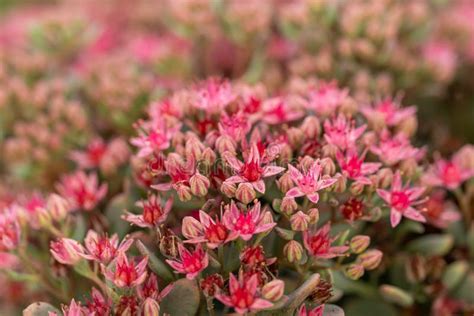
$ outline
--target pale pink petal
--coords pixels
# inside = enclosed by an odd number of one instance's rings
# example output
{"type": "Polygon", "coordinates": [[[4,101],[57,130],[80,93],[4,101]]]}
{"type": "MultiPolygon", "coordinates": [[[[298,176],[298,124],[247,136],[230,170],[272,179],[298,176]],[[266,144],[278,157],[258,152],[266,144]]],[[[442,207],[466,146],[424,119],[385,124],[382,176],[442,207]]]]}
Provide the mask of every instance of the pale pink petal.
{"type": "Polygon", "coordinates": [[[263,180],[259,180],[259,181],[252,182],[252,186],[259,192],[263,194],[265,193],[265,184],[263,180]]]}
{"type": "Polygon", "coordinates": [[[304,194],[299,187],[294,187],[287,192],[285,196],[295,198],[303,196],[304,194]]]}
{"type": "Polygon", "coordinates": [[[269,177],[280,173],[284,171],[285,169],[286,168],[275,166],[266,166],[263,171],[263,177],[269,177]]]}
{"type": "Polygon", "coordinates": [[[395,227],[400,223],[402,216],[402,214],[398,211],[394,209],[392,209],[390,215],[391,226],[394,227],[395,227]]]}
{"type": "Polygon", "coordinates": [[[415,209],[411,207],[410,206],[403,214],[404,216],[412,220],[420,222],[426,222],[426,220],[424,216],[418,211],[415,209]]]}
{"type": "Polygon", "coordinates": [[[313,203],[315,204],[318,203],[319,199],[319,195],[316,191],[315,193],[307,195],[308,199],[313,203]]]}
{"type": "Polygon", "coordinates": [[[254,300],[254,301],[250,307],[251,310],[259,310],[269,308],[273,306],[273,304],[272,303],[268,301],[263,299],[258,298],[254,300]]]}
{"type": "Polygon", "coordinates": [[[391,202],[391,193],[388,191],[381,189],[377,189],[376,191],[379,196],[388,204],[392,203],[391,202]]]}

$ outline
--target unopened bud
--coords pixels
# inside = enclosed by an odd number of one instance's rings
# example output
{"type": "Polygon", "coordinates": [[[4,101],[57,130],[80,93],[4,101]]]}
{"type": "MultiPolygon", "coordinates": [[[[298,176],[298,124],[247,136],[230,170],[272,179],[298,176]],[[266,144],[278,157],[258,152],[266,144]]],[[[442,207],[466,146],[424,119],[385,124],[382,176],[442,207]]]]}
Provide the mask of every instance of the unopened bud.
{"type": "Polygon", "coordinates": [[[378,289],[380,290],[380,294],[388,301],[395,303],[404,307],[412,306],[413,302],[413,298],[410,294],[399,288],[394,286],[388,285],[383,285],[378,289]]]}
{"type": "Polygon", "coordinates": [[[242,203],[247,204],[254,200],[256,197],[256,193],[251,184],[249,183],[240,183],[237,189],[235,194],[237,199],[242,202],[242,203]]]}
{"type": "Polygon", "coordinates": [[[296,211],[298,206],[294,198],[290,197],[284,197],[282,201],[281,202],[280,208],[281,212],[286,213],[284,214],[290,215],[294,213],[294,211],[296,211]]]}
{"type": "Polygon", "coordinates": [[[354,196],[360,195],[364,190],[364,184],[363,184],[359,182],[353,182],[350,187],[350,193],[354,196]]]}
{"type": "Polygon", "coordinates": [[[221,192],[230,198],[234,197],[237,189],[235,184],[229,183],[224,181],[221,185],[221,192]]]}
{"type": "Polygon", "coordinates": [[[407,136],[407,137],[411,137],[416,133],[418,125],[418,122],[415,116],[413,115],[401,121],[397,129],[397,131],[401,132],[407,136]]]}
{"type": "Polygon", "coordinates": [[[145,301],[143,305],[143,316],[159,316],[160,308],[160,307],[157,301],[149,297],[145,300],[145,301]]]}
{"type": "Polygon", "coordinates": [[[192,195],[191,188],[185,185],[181,185],[176,189],[178,196],[178,197],[181,201],[185,202],[190,200],[192,199],[192,195]]]}
{"type": "Polygon", "coordinates": [[[277,301],[283,296],[284,292],[285,283],[281,280],[275,280],[271,281],[263,286],[262,291],[262,296],[266,299],[270,301],[275,302],[277,301]]]}
{"type": "Polygon", "coordinates": [[[201,233],[203,229],[203,228],[200,222],[191,216],[187,216],[183,218],[182,223],[182,234],[188,239],[192,239],[197,237],[202,234],[201,233]]]}
{"type": "Polygon", "coordinates": [[[290,263],[297,262],[298,262],[302,259],[303,253],[303,249],[302,245],[298,242],[294,240],[292,240],[287,243],[284,247],[283,251],[285,256],[290,263]]]}
{"type": "Polygon", "coordinates": [[[216,141],[216,148],[219,153],[222,154],[225,152],[229,152],[235,154],[236,152],[236,147],[235,143],[230,136],[223,135],[219,137],[218,137],[216,141]]]}
{"type": "Polygon", "coordinates": [[[191,188],[191,192],[195,195],[201,197],[207,195],[209,186],[210,186],[210,182],[208,178],[202,175],[198,172],[196,172],[196,174],[191,177],[189,181],[190,183],[191,188]]]}
{"type": "Polygon", "coordinates": [[[400,166],[400,169],[405,177],[410,178],[412,178],[416,173],[418,166],[417,162],[415,159],[411,158],[403,161],[400,166]]]}
{"type": "Polygon", "coordinates": [[[50,227],[52,224],[52,218],[50,214],[45,208],[39,207],[35,210],[39,225],[44,228],[50,227]]]}
{"type": "Polygon", "coordinates": [[[323,174],[328,175],[334,175],[336,171],[336,166],[333,159],[326,158],[321,161],[321,162],[323,169],[323,174]]]}
{"type": "Polygon", "coordinates": [[[363,276],[364,272],[364,267],[360,264],[350,264],[349,267],[348,265],[344,271],[344,274],[348,277],[353,280],[357,280],[363,276]]]}
{"type": "Polygon", "coordinates": [[[361,235],[357,235],[352,238],[350,242],[350,248],[352,252],[356,254],[360,254],[361,253],[367,249],[370,243],[370,238],[369,236],[361,235]]]}
{"type": "Polygon", "coordinates": [[[341,193],[346,191],[347,185],[347,178],[341,174],[337,173],[335,177],[337,180],[333,186],[333,188],[334,192],[341,193]]]}
{"type": "Polygon", "coordinates": [[[211,148],[207,147],[203,152],[201,156],[202,161],[208,165],[213,165],[216,159],[216,155],[214,151],[211,148]]]}
{"type": "Polygon", "coordinates": [[[338,149],[335,145],[331,144],[327,144],[323,146],[322,149],[323,156],[330,158],[335,159],[338,149]]]}
{"type": "Polygon", "coordinates": [[[308,228],[310,217],[301,211],[298,211],[297,213],[291,216],[290,220],[291,224],[291,228],[295,231],[306,231],[308,228]]]}
{"type": "Polygon", "coordinates": [[[63,220],[67,215],[70,208],[70,205],[68,201],[59,195],[55,194],[51,194],[48,198],[47,203],[47,209],[51,215],[54,220],[59,221],[63,220]]]}
{"type": "Polygon", "coordinates": [[[365,269],[370,270],[376,269],[380,264],[383,256],[383,254],[380,250],[372,249],[360,255],[359,256],[357,261],[362,265],[365,269]]]}
{"type": "Polygon", "coordinates": [[[311,224],[316,224],[319,220],[319,210],[316,208],[312,208],[308,210],[308,215],[310,219],[309,222],[311,224]]]}
{"type": "Polygon", "coordinates": [[[378,179],[378,184],[379,188],[386,188],[390,186],[392,182],[393,178],[393,171],[389,168],[382,168],[384,169],[380,169],[377,173],[378,179]]]}
{"type": "Polygon", "coordinates": [[[306,117],[300,127],[306,137],[310,139],[316,138],[320,133],[321,131],[321,126],[319,121],[317,117],[315,116],[308,116],[310,117],[306,117]]]}
{"type": "Polygon", "coordinates": [[[425,258],[421,256],[417,255],[414,256],[408,259],[408,262],[405,267],[406,267],[406,272],[408,280],[409,280],[413,283],[417,283],[422,281],[426,278],[427,274],[426,265],[427,263],[425,258]]]}
{"type": "Polygon", "coordinates": [[[277,184],[279,188],[282,193],[286,193],[288,191],[292,188],[293,188],[294,184],[289,173],[290,172],[286,172],[277,180],[277,184]]]}
{"type": "Polygon", "coordinates": [[[302,131],[300,129],[296,128],[291,128],[287,130],[287,138],[290,145],[295,148],[296,147],[297,147],[302,143],[304,135],[302,131]]]}

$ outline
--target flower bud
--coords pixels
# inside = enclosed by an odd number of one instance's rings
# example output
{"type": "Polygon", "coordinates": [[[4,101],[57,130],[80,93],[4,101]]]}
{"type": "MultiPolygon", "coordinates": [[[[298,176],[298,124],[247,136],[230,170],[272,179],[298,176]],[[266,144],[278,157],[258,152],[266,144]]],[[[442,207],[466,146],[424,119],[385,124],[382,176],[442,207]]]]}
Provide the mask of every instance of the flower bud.
{"type": "Polygon", "coordinates": [[[200,222],[191,216],[185,216],[182,221],[182,234],[188,239],[192,239],[197,237],[201,235],[203,228],[200,222]]]}
{"type": "Polygon", "coordinates": [[[209,147],[205,148],[201,156],[202,161],[208,165],[213,165],[216,159],[216,155],[214,151],[210,148],[209,147]]]}
{"type": "Polygon", "coordinates": [[[249,183],[240,183],[237,189],[235,194],[237,199],[242,202],[242,203],[247,204],[254,200],[256,197],[256,193],[251,184],[249,183]]]}
{"type": "Polygon", "coordinates": [[[337,173],[339,174],[334,175],[337,180],[333,186],[333,188],[334,192],[339,193],[341,193],[345,191],[347,187],[347,178],[341,174],[337,173]]]}
{"type": "Polygon", "coordinates": [[[291,224],[291,228],[296,231],[306,231],[308,228],[310,217],[301,211],[298,211],[297,213],[291,216],[290,220],[291,224]]]}
{"type": "Polygon", "coordinates": [[[302,143],[304,135],[302,131],[300,129],[296,128],[291,128],[287,130],[287,134],[289,145],[295,148],[299,146],[302,143]]]}
{"type": "Polygon", "coordinates": [[[281,280],[276,279],[274,280],[269,282],[263,286],[262,291],[262,296],[266,299],[270,301],[275,302],[277,301],[283,296],[284,292],[285,283],[281,280]]]}
{"type": "Polygon", "coordinates": [[[383,254],[380,250],[374,249],[372,249],[360,255],[359,256],[357,260],[365,269],[369,270],[373,270],[377,268],[380,264],[383,256],[383,254]]]}
{"type": "Polygon", "coordinates": [[[323,146],[322,149],[323,156],[334,159],[338,150],[336,146],[332,144],[327,144],[323,146]]]}
{"type": "Polygon", "coordinates": [[[346,276],[353,280],[356,280],[362,277],[364,273],[364,267],[360,264],[351,264],[345,268],[344,273],[346,276]]]}
{"type": "Polygon", "coordinates": [[[210,182],[208,178],[202,175],[198,172],[197,172],[189,180],[191,188],[191,192],[195,195],[201,197],[207,195],[209,186],[210,186],[210,182]]]}
{"type": "Polygon", "coordinates": [[[474,169],[474,146],[472,145],[464,145],[463,147],[456,152],[453,156],[453,162],[461,168],[461,169],[472,170],[474,169]]]}
{"type": "Polygon", "coordinates": [[[288,191],[292,188],[293,188],[294,184],[292,180],[289,172],[285,172],[277,181],[277,184],[279,188],[282,193],[286,193],[288,191]]]}
{"type": "Polygon", "coordinates": [[[321,161],[321,163],[323,168],[323,172],[321,172],[325,175],[334,175],[336,171],[336,166],[333,159],[326,158],[321,161]]]}
{"type": "Polygon", "coordinates": [[[190,187],[189,187],[185,185],[181,185],[176,189],[178,196],[178,197],[181,201],[185,202],[191,200],[192,198],[192,193],[190,187]]]}
{"type": "Polygon", "coordinates": [[[387,301],[395,303],[402,306],[407,307],[413,304],[413,297],[409,294],[403,290],[395,286],[387,285],[382,285],[379,289],[381,294],[387,301]]]}
{"type": "Polygon", "coordinates": [[[290,263],[297,262],[298,262],[302,259],[303,253],[303,249],[302,245],[298,242],[294,240],[292,240],[287,243],[284,247],[283,251],[285,256],[290,263]]]}
{"type": "Polygon", "coordinates": [[[73,265],[82,259],[81,255],[84,251],[83,247],[76,241],[72,239],[67,238],[63,238],[56,241],[51,242],[50,251],[54,258],[59,262],[66,265],[73,265]]]}
{"type": "Polygon", "coordinates": [[[417,130],[418,124],[417,118],[415,116],[411,116],[401,121],[397,129],[397,131],[401,132],[407,136],[407,137],[411,137],[415,134],[417,130]]]}
{"type": "Polygon", "coordinates": [[[316,224],[319,220],[319,210],[316,208],[312,208],[308,210],[308,215],[310,219],[309,222],[309,224],[316,224]]]}
{"type": "Polygon", "coordinates": [[[284,197],[282,201],[281,202],[280,208],[281,212],[285,213],[285,214],[289,215],[293,214],[294,211],[296,211],[298,206],[294,198],[290,197],[284,197]]]}
{"type": "Polygon", "coordinates": [[[221,155],[225,152],[229,152],[235,154],[236,152],[236,147],[235,143],[230,136],[223,135],[219,137],[218,137],[215,145],[217,150],[221,155]]]}
{"type": "Polygon", "coordinates": [[[418,166],[417,162],[415,159],[411,158],[412,159],[407,159],[401,162],[400,169],[405,177],[410,178],[412,178],[416,173],[418,166]]]}
{"type": "Polygon", "coordinates": [[[52,224],[52,217],[48,211],[45,208],[39,207],[34,211],[36,211],[36,215],[38,220],[39,226],[45,228],[50,227],[52,224]]]}
{"type": "Polygon", "coordinates": [[[350,248],[353,253],[358,254],[359,254],[366,250],[370,243],[370,238],[369,236],[361,235],[357,235],[352,238],[350,242],[350,248]]]}
{"type": "Polygon", "coordinates": [[[204,146],[197,138],[196,136],[193,136],[185,142],[185,156],[187,160],[192,160],[196,161],[200,159],[201,157],[204,146]]]}
{"type": "Polygon", "coordinates": [[[150,297],[148,297],[145,301],[143,305],[143,316],[159,316],[160,308],[158,302],[150,297]]]}
{"type": "Polygon", "coordinates": [[[235,184],[232,184],[224,181],[221,185],[221,187],[220,189],[223,194],[230,198],[234,197],[237,189],[235,184]]]}
{"type": "Polygon", "coordinates": [[[67,215],[70,208],[68,201],[59,195],[57,194],[52,194],[48,196],[47,205],[47,209],[51,215],[54,220],[59,221],[63,220],[66,216],[67,215]]]}
{"type": "Polygon", "coordinates": [[[310,139],[316,138],[320,133],[321,131],[321,126],[319,121],[317,117],[315,116],[308,116],[310,117],[306,117],[300,127],[306,137],[310,139]]]}
{"type": "Polygon", "coordinates": [[[354,196],[361,195],[364,189],[364,184],[363,184],[359,182],[353,182],[350,187],[350,193],[354,196]]]}
{"type": "Polygon", "coordinates": [[[407,264],[405,265],[406,269],[407,278],[413,283],[421,282],[422,281],[426,278],[427,274],[426,266],[427,264],[426,260],[423,256],[416,255],[410,258],[409,257],[407,264]]]}

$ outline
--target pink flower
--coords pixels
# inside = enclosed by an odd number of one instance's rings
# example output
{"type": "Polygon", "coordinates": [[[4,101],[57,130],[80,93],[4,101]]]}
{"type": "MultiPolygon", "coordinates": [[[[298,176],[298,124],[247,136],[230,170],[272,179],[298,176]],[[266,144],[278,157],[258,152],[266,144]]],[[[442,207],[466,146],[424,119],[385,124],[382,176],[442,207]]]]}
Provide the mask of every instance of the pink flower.
{"type": "Polygon", "coordinates": [[[199,243],[206,242],[209,249],[214,249],[230,240],[229,238],[230,234],[225,225],[219,221],[219,219],[214,220],[207,214],[201,210],[199,212],[199,221],[191,216],[187,216],[183,219],[182,230],[183,235],[188,239],[184,243],[199,243]]]}
{"type": "Polygon", "coordinates": [[[208,266],[209,261],[207,252],[203,250],[201,245],[199,243],[193,252],[187,250],[182,244],[178,244],[178,248],[180,260],[165,260],[176,272],[185,274],[188,279],[192,280],[202,271],[208,266]]]}
{"type": "Polygon", "coordinates": [[[297,316],[322,316],[323,314],[324,309],[324,305],[321,305],[316,307],[311,310],[307,311],[306,305],[303,303],[299,309],[298,308],[297,316]]]}
{"type": "Polygon", "coordinates": [[[330,238],[329,234],[330,232],[330,223],[326,223],[322,228],[314,232],[308,231],[303,232],[303,237],[304,245],[311,255],[320,258],[328,259],[343,255],[350,248],[347,246],[331,246],[331,243],[337,238],[330,238]]]}
{"type": "Polygon", "coordinates": [[[409,188],[408,184],[403,187],[400,173],[397,171],[394,176],[391,188],[391,191],[381,189],[377,189],[378,195],[391,207],[390,218],[392,227],[396,227],[400,222],[402,216],[404,216],[415,221],[422,222],[426,222],[426,219],[412,206],[415,206],[426,202],[426,199],[418,200],[425,191],[425,187],[413,187],[409,188]]]}
{"type": "Polygon", "coordinates": [[[92,288],[91,298],[92,299],[87,301],[86,306],[88,313],[95,315],[109,315],[111,311],[112,306],[112,302],[110,299],[106,299],[100,291],[95,288],[92,288]]]}
{"type": "Polygon", "coordinates": [[[421,159],[424,156],[425,152],[423,149],[419,149],[412,147],[408,138],[402,132],[392,137],[388,131],[384,130],[381,134],[379,143],[376,147],[375,145],[370,148],[371,151],[379,157],[379,159],[387,165],[394,165],[399,162],[408,159],[413,158],[417,160],[421,159]]]}
{"type": "Polygon", "coordinates": [[[62,196],[70,201],[74,208],[90,211],[104,198],[107,192],[107,184],[98,185],[98,179],[96,174],[90,174],[88,175],[82,171],[78,171],[72,174],[64,176],[61,181],[57,186],[57,190],[62,196]]]}
{"type": "Polygon", "coordinates": [[[340,150],[351,149],[355,148],[357,139],[363,134],[367,126],[363,125],[359,127],[355,128],[355,121],[347,119],[343,114],[339,114],[336,118],[331,119],[333,120],[328,119],[324,121],[324,128],[325,134],[324,136],[327,142],[339,148],[340,150]]]}
{"type": "Polygon", "coordinates": [[[95,168],[99,166],[102,159],[106,152],[106,145],[103,140],[99,138],[95,138],[88,144],[86,149],[84,152],[80,151],[75,151],[71,153],[71,158],[82,168],[87,169],[91,168],[95,168]]]}
{"type": "Polygon", "coordinates": [[[261,207],[260,202],[257,202],[251,209],[244,212],[240,210],[232,200],[230,206],[228,205],[223,216],[223,223],[230,232],[229,240],[233,240],[239,237],[246,241],[250,240],[254,234],[265,232],[273,228],[277,223],[267,221],[267,216],[261,213],[261,207]]]}
{"type": "Polygon", "coordinates": [[[330,115],[336,112],[338,107],[344,102],[348,95],[348,89],[338,89],[336,82],[331,82],[327,83],[323,82],[320,86],[309,94],[310,100],[308,104],[309,108],[314,110],[317,114],[326,115],[330,115]]]}
{"type": "Polygon", "coordinates": [[[143,284],[138,287],[137,290],[138,297],[143,300],[147,298],[151,298],[159,302],[167,295],[170,293],[174,286],[173,282],[170,284],[160,291],[159,291],[158,287],[158,283],[157,276],[152,273],[143,284]]]}
{"type": "Polygon", "coordinates": [[[251,126],[248,116],[240,112],[237,113],[230,116],[224,112],[220,119],[218,126],[219,127],[219,131],[222,135],[226,135],[232,138],[233,140],[238,141],[242,140],[243,137],[245,137],[251,126]]]}
{"type": "Polygon", "coordinates": [[[270,99],[266,100],[263,104],[263,109],[262,120],[267,123],[273,125],[280,124],[292,121],[299,119],[304,116],[304,112],[295,108],[290,106],[288,102],[282,98],[277,97],[270,99]]]}
{"type": "Polygon", "coordinates": [[[168,215],[172,208],[173,203],[173,199],[169,198],[166,202],[164,206],[162,206],[162,202],[160,197],[156,195],[152,194],[144,201],[138,202],[137,205],[143,208],[143,213],[140,215],[129,213],[122,218],[131,223],[140,227],[148,227],[152,228],[157,226],[162,223],[166,220],[168,215]]]}
{"type": "Polygon", "coordinates": [[[62,238],[58,240],[51,242],[50,247],[50,251],[54,258],[59,262],[66,265],[73,265],[82,259],[81,258],[84,252],[84,249],[80,243],[75,240],[67,238],[62,238]]]}
{"type": "Polygon", "coordinates": [[[20,239],[21,230],[20,229],[20,225],[18,219],[18,215],[11,206],[10,208],[4,210],[0,215],[0,251],[9,250],[15,249],[19,243],[20,239]]]}
{"type": "Polygon", "coordinates": [[[362,106],[360,112],[370,121],[374,121],[376,122],[380,120],[387,126],[395,126],[407,119],[415,115],[417,110],[415,106],[404,107],[402,108],[400,104],[397,100],[387,98],[377,103],[373,106],[362,106]]]}
{"type": "Polygon", "coordinates": [[[442,159],[438,159],[427,171],[422,178],[423,182],[431,186],[441,186],[451,190],[455,190],[465,181],[469,179],[474,176],[474,170],[470,170],[464,169],[456,163],[454,159],[450,161],[442,159]]]}
{"type": "Polygon", "coordinates": [[[322,166],[320,160],[316,160],[311,166],[307,172],[303,173],[293,166],[289,164],[288,167],[290,174],[291,178],[296,185],[296,187],[292,188],[286,193],[286,197],[290,197],[295,198],[303,196],[306,196],[311,202],[316,203],[319,201],[319,195],[317,192],[324,189],[329,187],[335,183],[338,179],[332,178],[321,179],[322,166]]]}
{"type": "Polygon", "coordinates": [[[225,108],[229,104],[236,98],[236,96],[233,91],[232,87],[229,82],[225,80],[223,81],[217,78],[211,78],[197,86],[194,92],[194,96],[193,105],[197,108],[205,111],[206,113],[211,114],[221,113],[225,108]]]}
{"type": "Polygon", "coordinates": [[[148,257],[144,257],[138,264],[136,264],[128,259],[124,252],[120,252],[116,260],[115,265],[115,269],[114,271],[102,264],[102,270],[106,278],[114,283],[118,287],[134,287],[139,285],[144,282],[147,276],[146,268],[148,263],[148,257]]]}
{"type": "Polygon", "coordinates": [[[459,212],[453,203],[445,200],[445,191],[439,190],[432,193],[426,202],[421,205],[421,209],[425,211],[425,215],[428,221],[433,225],[439,228],[443,229],[448,227],[452,223],[460,220],[461,216],[459,212]]]}
{"type": "Polygon", "coordinates": [[[164,164],[165,165],[166,173],[171,179],[171,181],[167,183],[160,183],[151,186],[158,191],[167,191],[173,188],[177,191],[179,191],[181,187],[186,187],[190,190],[189,186],[189,182],[190,178],[194,175],[196,170],[195,165],[194,159],[190,159],[186,161],[183,160],[181,156],[180,156],[175,153],[170,153],[168,157],[164,164]]]}
{"type": "Polygon", "coordinates": [[[133,243],[133,239],[125,238],[119,245],[118,236],[119,235],[115,234],[110,238],[105,235],[101,236],[93,230],[89,230],[86,236],[84,242],[86,251],[80,255],[85,258],[89,260],[93,260],[101,263],[106,264],[113,260],[119,252],[124,252],[128,250],[133,243]]]}
{"type": "Polygon", "coordinates": [[[343,174],[347,177],[361,184],[369,185],[373,182],[366,176],[372,174],[380,168],[382,164],[380,163],[367,163],[363,162],[366,154],[366,151],[359,157],[355,151],[347,151],[345,157],[339,150],[336,154],[336,158],[341,168],[343,174]]]}
{"type": "Polygon", "coordinates": [[[215,297],[224,304],[230,307],[233,307],[238,314],[243,314],[250,312],[268,308],[274,305],[270,302],[261,298],[258,294],[257,288],[258,282],[257,274],[252,275],[249,279],[245,279],[243,273],[239,273],[239,280],[231,273],[229,276],[229,295],[225,295],[221,292],[216,293],[215,297]]]}
{"type": "Polygon", "coordinates": [[[451,43],[438,40],[433,40],[424,44],[423,51],[423,57],[428,66],[432,67],[435,74],[442,80],[450,80],[455,72],[458,62],[458,57],[455,49],[451,43]]]}
{"type": "Polygon", "coordinates": [[[177,124],[173,126],[168,126],[164,118],[160,116],[150,121],[139,123],[139,136],[131,139],[131,144],[139,148],[137,155],[139,157],[146,157],[154,153],[158,154],[160,151],[165,150],[170,146],[170,141],[176,132],[180,130],[182,124],[177,124]]]}
{"type": "MultiPolygon", "coordinates": [[[[82,316],[91,315],[82,307],[81,307],[80,303],[75,303],[77,302],[73,299],[72,299],[69,306],[63,306],[62,310],[63,314],[63,316],[82,316]]],[[[48,316],[59,316],[57,313],[53,312],[48,312],[48,316]]]]}
{"type": "Polygon", "coordinates": [[[262,178],[273,176],[285,170],[283,167],[271,166],[261,166],[261,156],[257,146],[255,143],[250,146],[250,151],[244,163],[240,162],[231,152],[225,152],[223,156],[229,164],[233,170],[237,172],[237,175],[231,177],[226,179],[225,182],[230,184],[241,183],[249,183],[260,193],[265,193],[265,184],[262,178]]]}

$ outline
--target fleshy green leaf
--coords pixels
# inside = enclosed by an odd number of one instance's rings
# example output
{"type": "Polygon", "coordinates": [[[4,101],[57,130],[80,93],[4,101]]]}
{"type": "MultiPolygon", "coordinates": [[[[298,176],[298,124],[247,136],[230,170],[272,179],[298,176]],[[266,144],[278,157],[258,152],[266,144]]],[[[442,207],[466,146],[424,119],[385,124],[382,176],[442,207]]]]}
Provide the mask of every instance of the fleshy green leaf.
{"type": "Polygon", "coordinates": [[[457,261],[459,262],[454,262],[449,265],[446,269],[443,275],[442,280],[443,284],[450,290],[455,288],[455,287],[461,283],[461,281],[465,278],[467,271],[468,273],[469,266],[467,262],[463,261],[457,261]]]}
{"type": "Polygon", "coordinates": [[[384,299],[388,301],[404,307],[406,307],[411,306],[414,302],[413,296],[409,294],[409,293],[402,289],[391,285],[382,285],[379,289],[380,293],[384,299]]]}
{"type": "Polygon", "coordinates": [[[440,256],[446,255],[451,249],[454,243],[454,238],[450,235],[444,234],[431,234],[419,238],[409,243],[407,247],[408,250],[414,252],[429,256],[439,255],[440,256]]]}
{"type": "Polygon", "coordinates": [[[135,244],[140,253],[145,256],[148,256],[149,259],[148,264],[151,270],[157,274],[159,276],[165,280],[170,281],[174,279],[174,277],[172,273],[168,268],[168,266],[147,248],[140,240],[136,240],[135,244]]]}
{"type": "Polygon", "coordinates": [[[197,282],[186,279],[181,279],[175,282],[172,290],[162,301],[160,305],[162,313],[167,313],[171,315],[194,316],[197,312],[199,307],[200,299],[200,293],[196,283],[197,282]]]}

